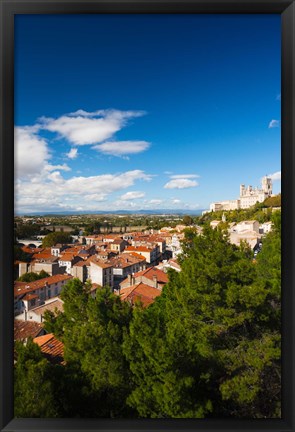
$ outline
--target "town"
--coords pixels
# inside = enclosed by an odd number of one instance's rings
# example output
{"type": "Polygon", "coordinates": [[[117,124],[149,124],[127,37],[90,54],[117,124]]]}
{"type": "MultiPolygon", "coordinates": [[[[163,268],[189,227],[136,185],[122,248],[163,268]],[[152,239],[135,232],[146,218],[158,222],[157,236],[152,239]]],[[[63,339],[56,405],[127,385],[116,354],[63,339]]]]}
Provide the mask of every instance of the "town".
{"type": "Polygon", "coordinates": [[[32,233],[31,238],[17,238],[16,245],[17,254],[14,264],[15,283],[14,291],[15,339],[25,342],[31,336],[47,357],[55,362],[57,356],[63,362],[63,344],[55,338],[53,334],[46,334],[43,324],[45,311],[50,311],[55,314],[63,311],[63,302],[60,297],[61,291],[69,280],[76,278],[84,285],[91,283],[90,296],[95,297],[97,291],[104,287],[109,287],[113,293],[132,305],[139,301],[146,308],[161,294],[162,289],[168,281],[168,268],[180,273],[181,267],[177,259],[183,252],[182,246],[187,230],[191,230],[199,236],[206,225],[213,229],[223,227],[226,231],[230,243],[238,246],[244,242],[252,252],[254,261],[263,246],[263,239],[272,229],[271,213],[280,209],[280,196],[273,197],[274,206],[261,204],[271,197],[271,181],[263,180],[269,191],[263,193],[264,200],[256,203],[256,208],[250,200],[243,209],[225,208],[225,204],[211,206],[211,211],[206,211],[199,217],[183,216],[150,217],[149,222],[144,218],[131,219],[133,226],[128,226],[126,220],[118,227],[118,218],[106,220],[106,216],[67,216],[66,220],[53,216],[15,217],[16,236],[32,233]],[[245,219],[245,208],[259,219],[245,219]],[[152,225],[154,220],[154,226],[162,226],[159,230],[142,224],[152,225]],[[129,230],[136,227],[137,231],[129,230]]]}
{"type": "MultiPolygon", "coordinates": [[[[227,202],[212,205],[210,210],[198,215],[160,215],[138,216],[115,215],[15,216],[14,307],[14,328],[16,377],[21,376],[23,368],[31,368],[30,363],[23,362],[22,350],[27,349],[33,363],[48,368],[50,374],[60,376],[57,367],[63,368],[64,391],[57,387],[52,377],[46,384],[53,388],[47,408],[36,407],[36,416],[64,416],[78,409],[74,398],[67,409],[62,401],[67,387],[67,370],[71,371],[74,365],[85,381],[85,385],[105,368],[99,365],[106,355],[108,367],[121,369],[123,361],[126,376],[118,374],[117,379],[128,379],[132,362],[132,374],[141,364],[127,346],[145,334],[140,330],[137,336],[132,336],[137,317],[141,320],[140,329],[147,313],[156,314],[149,325],[157,326],[157,309],[165,317],[165,309],[170,303],[175,308],[182,304],[179,314],[179,326],[185,324],[185,311],[189,304],[186,297],[174,298],[175,281],[179,280],[178,295],[193,296],[198,283],[205,289],[226,291],[228,296],[246,295],[248,288],[245,319],[248,323],[249,304],[258,301],[258,312],[263,305],[266,286],[271,282],[258,276],[269,269],[268,258],[276,243],[278,247],[272,257],[275,273],[273,284],[280,289],[280,222],[281,196],[271,194],[271,182],[266,180],[268,191],[263,191],[263,198],[256,199],[261,192],[247,187],[248,194],[255,197],[255,205],[248,196],[248,205],[228,206],[227,202]],[[103,339],[109,350],[109,356],[103,353],[96,331],[92,336],[90,316],[98,313],[96,325],[105,335],[103,339]],[[91,343],[98,361],[92,364],[85,360],[92,350],[91,343]],[[118,325],[116,332],[121,335],[114,343],[111,328],[118,325]],[[75,332],[83,331],[84,325],[87,332],[75,340],[75,332]],[[118,359],[112,353],[119,349],[118,359]],[[258,297],[252,295],[254,285],[258,297]],[[107,315],[103,311],[106,307],[109,311],[107,315]],[[37,345],[40,354],[34,351],[37,345]],[[201,263],[204,256],[206,265],[201,263]],[[40,356],[47,361],[43,364],[40,356]],[[75,360],[77,353],[80,361],[75,360]]],[[[138,391],[146,391],[144,381],[133,377],[138,384],[113,384],[111,379],[90,392],[94,400],[106,386],[109,395],[126,387],[122,401],[118,402],[113,395],[107,407],[97,406],[90,408],[90,416],[118,417],[123,409],[128,415],[130,406],[134,407],[133,416],[151,417],[153,412],[137,402],[128,402],[130,397],[138,391]]],[[[189,305],[199,312],[191,314],[192,323],[202,313],[210,298],[209,316],[211,321],[214,307],[217,315],[216,328],[217,345],[221,329],[233,325],[228,323],[229,316],[236,320],[238,330],[240,303],[219,315],[215,295],[210,295],[189,305]]],[[[77,385],[74,391],[82,400],[80,416],[87,416],[87,400],[77,385]]],[[[25,417],[29,411],[16,397],[16,415],[25,417]]],[[[272,309],[280,308],[280,293],[270,294],[272,309]]],[[[274,398],[273,407],[263,402],[261,412],[267,413],[280,403],[274,398]]],[[[145,343],[158,343],[156,332],[150,342],[148,335],[145,343]]],[[[201,416],[210,415],[213,409],[208,405],[201,416]]],[[[279,383],[275,379],[271,391],[276,393],[279,383]]],[[[195,330],[191,337],[199,339],[202,334],[195,330]]],[[[20,384],[24,378],[16,378],[16,389],[20,384]]],[[[165,327],[160,323],[157,331],[163,332],[165,327]]],[[[171,352],[173,361],[179,355],[171,352]]],[[[240,381],[237,385],[244,391],[240,381]]],[[[168,410],[166,415],[175,415],[168,410]]],[[[211,323],[207,331],[212,332],[211,323]]],[[[186,332],[193,330],[188,326],[186,332]]]]}

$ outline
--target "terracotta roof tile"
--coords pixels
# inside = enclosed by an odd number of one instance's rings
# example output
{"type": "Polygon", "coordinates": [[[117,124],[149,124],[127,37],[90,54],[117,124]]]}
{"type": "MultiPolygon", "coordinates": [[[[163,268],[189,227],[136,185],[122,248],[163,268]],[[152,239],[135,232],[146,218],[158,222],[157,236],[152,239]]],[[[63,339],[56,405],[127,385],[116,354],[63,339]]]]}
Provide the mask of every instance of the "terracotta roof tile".
{"type": "Polygon", "coordinates": [[[39,345],[40,348],[42,353],[51,363],[56,364],[65,364],[64,357],[64,347],[63,343],[56,338],[55,337],[52,333],[46,335],[37,337],[33,339],[34,342],[39,345]]]}
{"type": "Polygon", "coordinates": [[[46,278],[43,278],[33,282],[15,282],[14,287],[14,295],[16,296],[21,295],[26,293],[30,293],[30,292],[43,287],[45,286],[46,282],[50,285],[56,283],[63,281],[66,281],[73,278],[69,275],[62,275],[58,274],[58,275],[51,276],[46,278]]]}
{"type": "Polygon", "coordinates": [[[121,289],[120,294],[121,299],[124,301],[130,301],[133,303],[137,300],[141,301],[145,307],[152,303],[155,299],[157,297],[161,295],[161,291],[155,288],[150,286],[143,283],[139,283],[131,287],[121,289]]]}
{"type": "Polygon", "coordinates": [[[14,321],[14,340],[21,340],[19,341],[25,340],[29,337],[35,338],[36,337],[42,332],[43,332],[43,326],[39,323],[31,321],[15,320],[14,321]]]}

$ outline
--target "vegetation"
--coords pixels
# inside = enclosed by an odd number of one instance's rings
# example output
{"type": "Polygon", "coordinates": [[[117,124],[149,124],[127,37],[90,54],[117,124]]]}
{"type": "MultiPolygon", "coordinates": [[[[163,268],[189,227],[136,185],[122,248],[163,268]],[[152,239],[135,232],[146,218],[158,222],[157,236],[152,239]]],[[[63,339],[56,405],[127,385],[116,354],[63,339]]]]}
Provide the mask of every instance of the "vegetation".
{"type": "Polygon", "coordinates": [[[39,346],[29,339],[26,346],[19,342],[16,343],[15,350],[17,360],[14,373],[14,413],[16,417],[54,417],[58,416],[58,407],[54,396],[53,375],[53,368],[47,360],[42,355],[39,346]]]}
{"type": "Polygon", "coordinates": [[[24,274],[18,278],[19,281],[26,282],[31,282],[51,276],[48,273],[43,270],[41,270],[40,273],[30,272],[24,274]]]}
{"type": "Polygon", "coordinates": [[[16,245],[14,245],[14,259],[19,261],[28,262],[30,261],[31,257],[31,255],[23,251],[20,246],[16,245]]]}
{"type": "Polygon", "coordinates": [[[252,252],[245,243],[238,247],[230,244],[224,231],[218,228],[213,230],[205,224],[202,236],[187,228],[181,259],[182,272],[169,271],[169,282],[152,305],[144,309],[140,304],[133,308],[106,288],[97,291],[96,299],[91,297],[88,285],[84,287],[78,279],[70,280],[60,295],[64,301],[64,312],[57,315],[47,314],[45,327],[64,342],[66,366],[54,367],[50,376],[38,355],[27,360],[19,356],[16,366],[16,389],[22,397],[16,397],[16,415],[31,416],[24,408],[23,398],[32,398],[26,390],[30,387],[39,391],[40,401],[34,407],[34,415],[47,416],[116,417],[179,418],[225,417],[234,418],[269,418],[280,417],[280,394],[281,258],[281,227],[280,212],[274,212],[271,216],[275,229],[264,238],[262,250],[254,261],[252,252]],[[23,368],[37,374],[36,385],[30,381],[32,375],[20,372],[23,368]],[[46,411],[42,398],[46,394],[46,411]]]}
{"type": "Polygon", "coordinates": [[[46,235],[43,240],[42,242],[42,246],[45,247],[50,247],[55,245],[59,243],[63,244],[70,243],[72,242],[72,238],[71,235],[68,234],[63,232],[53,232],[51,233],[46,235]]]}

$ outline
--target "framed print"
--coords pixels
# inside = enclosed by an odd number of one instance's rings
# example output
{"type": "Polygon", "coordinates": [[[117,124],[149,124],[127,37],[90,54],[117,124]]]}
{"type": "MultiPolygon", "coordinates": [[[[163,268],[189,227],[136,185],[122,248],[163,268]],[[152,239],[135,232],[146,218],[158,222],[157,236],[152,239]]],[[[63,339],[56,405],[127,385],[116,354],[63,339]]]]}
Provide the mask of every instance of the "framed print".
{"type": "Polygon", "coordinates": [[[251,1],[208,0],[174,1],[17,1],[1,0],[1,16],[1,300],[1,431],[51,430],[106,430],[289,431],[294,431],[294,193],[295,8],[293,0],[251,1]]]}

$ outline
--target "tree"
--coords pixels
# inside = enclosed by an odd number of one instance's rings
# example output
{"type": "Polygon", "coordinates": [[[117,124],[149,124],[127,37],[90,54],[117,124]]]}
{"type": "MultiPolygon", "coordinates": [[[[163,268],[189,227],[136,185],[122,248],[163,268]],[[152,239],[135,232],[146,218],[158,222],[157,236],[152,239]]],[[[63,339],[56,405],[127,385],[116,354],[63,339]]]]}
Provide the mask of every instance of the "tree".
{"type": "Polygon", "coordinates": [[[183,223],[187,226],[192,225],[194,222],[193,218],[191,216],[187,215],[186,214],[183,218],[183,223]]]}
{"type": "Polygon", "coordinates": [[[42,246],[45,247],[50,247],[55,245],[58,243],[65,244],[70,243],[72,242],[72,238],[69,234],[62,232],[53,232],[45,236],[42,242],[42,246]]]}
{"type": "Polygon", "coordinates": [[[54,389],[52,381],[53,371],[51,364],[42,356],[39,346],[29,339],[26,346],[19,342],[17,342],[15,347],[17,359],[14,372],[14,413],[16,417],[36,417],[40,418],[53,417],[57,417],[59,413],[54,393],[54,389]]]}
{"type": "Polygon", "coordinates": [[[19,277],[18,280],[24,282],[31,282],[51,276],[48,273],[43,270],[41,270],[39,274],[34,272],[28,272],[19,277]]]}
{"type": "Polygon", "coordinates": [[[122,352],[123,335],[131,320],[132,310],[128,303],[124,303],[107,288],[103,288],[97,292],[95,299],[91,297],[89,287],[85,286],[77,279],[73,279],[66,284],[61,294],[61,298],[64,302],[64,312],[56,317],[51,317],[45,324],[45,328],[49,328],[59,335],[64,344],[66,364],[74,373],[79,375],[84,383],[84,393],[81,397],[85,402],[85,397],[93,397],[97,402],[92,412],[87,414],[93,417],[112,417],[132,414],[132,410],[126,405],[126,399],[130,391],[130,373],[128,364],[122,352]]]}
{"type": "Polygon", "coordinates": [[[31,258],[31,255],[23,251],[18,245],[14,245],[14,259],[17,260],[27,262],[29,262],[31,258]]]}
{"type": "Polygon", "coordinates": [[[277,378],[271,387],[268,380],[274,377],[279,370],[280,342],[278,322],[273,319],[274,314],[271,299],[271,288],[266,284],[259,283],[259,264],[253,263],[251,250],[244,244],[239,248],[230,244],[226,235],[220,230],[204,228],[203,235],[198,236],[189,232],[183,246],[184,251],[181,261],[182,272],[169,271],[169,282],[163,289],[162,294],[148,309],[136,311],[128,333],[125,337],[124,352],[130,363],[134,388],[128,399],[128,403],[135,408],[142,417],[236,417],[271,417],[279,415],[279,384],[277,378]]]}

